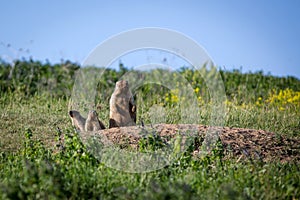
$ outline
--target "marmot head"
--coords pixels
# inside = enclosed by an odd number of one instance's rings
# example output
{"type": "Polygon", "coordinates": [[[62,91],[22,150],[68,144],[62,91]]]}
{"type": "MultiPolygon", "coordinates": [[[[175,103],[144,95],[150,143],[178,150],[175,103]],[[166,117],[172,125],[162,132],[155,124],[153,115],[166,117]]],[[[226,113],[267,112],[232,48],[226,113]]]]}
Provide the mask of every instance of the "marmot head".
{"type": "Polygon", "coordinates": [[[126,95],[127,91],[129,91],[129,86],[128,81],[124,80],[121,80],[117,82],[116,83],[115,91],[118,93],[124,93],[124,91],[126,95]]]}
{"type": "Polygon", "coordinates": [[[70,113],[69,114],[71,118],[78,118],[80,116],[81,117],[80,113],[78,111],[72,110],[68,112],[70,113]]]}
{"type": "Polygon", "coordinates": [[[90,119],[97,119],[97,112],[95,110],[91,110],[90,112],[89,110],[88,117],[90,119]]]}
{"type": "Polygon", "coordinates": [[[86,119],[83,117],[81,115],[78,111],[72,110],[70,111],[69,112],[69,116],[70,116],[72,120],[72,124],[77,128],[75,129],[79,129],[80,131],[84,131],[84,127],[86,119]]]}

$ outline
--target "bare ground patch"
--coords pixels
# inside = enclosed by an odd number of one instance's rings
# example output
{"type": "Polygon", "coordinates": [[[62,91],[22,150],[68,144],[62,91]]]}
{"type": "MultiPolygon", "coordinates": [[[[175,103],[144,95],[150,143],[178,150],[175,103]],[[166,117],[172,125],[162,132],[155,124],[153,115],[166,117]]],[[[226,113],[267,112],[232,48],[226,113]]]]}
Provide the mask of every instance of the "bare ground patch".
{"type": "MultiPolygon", "coordinates": [[[[191,132],[194,138],[203,141],[208,131],[216,131],[219,135],[220,141],[223,146],[225,154],[225,158],[229,158],[233,156],[238,158],[238,160],[245,159],[261,160],[266,162],[270,161],[291,162],[300,162],[300,138],[288,138],[275,133],[259,130],[238,128],[220,127],[211,127],[203,125],[185,124],[157,124],[152,126],[134,126],[108,129],[97,132],[97,134],[103,134],[111,142],[123,146],[129,146],[137,150],[139,146],[139,140],[149,134],[156,134],[165,140],[169,140],[179,135],[184,135],[191,136],[191,132]]],[[[200,143],[194,142],[193,147],[195,155],[200,151],[201,145],[200,143]]]]}

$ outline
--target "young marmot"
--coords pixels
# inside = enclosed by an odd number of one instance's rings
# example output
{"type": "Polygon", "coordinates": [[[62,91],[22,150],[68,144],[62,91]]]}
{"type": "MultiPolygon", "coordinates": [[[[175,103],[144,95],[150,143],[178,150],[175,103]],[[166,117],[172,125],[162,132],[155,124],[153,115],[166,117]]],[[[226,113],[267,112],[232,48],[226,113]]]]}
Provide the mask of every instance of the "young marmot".
{"type": "Polygon", "coordinates": [[[85,131],[96,131],[100,130],[105,129],[105,127],[103,123],[98,119],[97,112],[93,110],[91,111],[89,111],[88,116],[86,120],[85,127],[85,131]]]}
{"type": "Polygon", "coordinates": [[[127,126],[131,126],[135,125],[136,121],[136,107],[134,103],[132,94],[129,89],[128,81],[122,80],[121,80],[116,83],[115,89],[111,97],[110,102],[110,113],[109,128],[127,126]]]}
{"type": "Polygon", "coordinates": [[[83,117],[81,115],[78,111],[72,110],[68,112],[71,118],[73,126],[75,126],[76,129],[82,132],[87,131],[96,131],[100,130],[105,129],[105,127],[103,123],[98,119],[96,111],[89,111],[87,119],[86,119],[83,117]]]}
{"type": "Polygon", "coordinates": [[[81,115],[78,111],[72,110],[70,111],[69,112],[69,116],[70,116],[72,121],[72,125],[78,130],[82,132],[85,131],[85,127],[86,119],[83,117],[81,115]]]}

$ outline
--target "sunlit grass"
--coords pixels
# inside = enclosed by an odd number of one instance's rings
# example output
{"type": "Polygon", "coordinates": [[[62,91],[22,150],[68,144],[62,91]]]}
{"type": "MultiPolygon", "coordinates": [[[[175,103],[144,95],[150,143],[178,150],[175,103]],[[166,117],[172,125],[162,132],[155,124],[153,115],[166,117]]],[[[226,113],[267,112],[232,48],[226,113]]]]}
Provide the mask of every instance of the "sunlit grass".
{"type": "MultiPolygon", "coordinates": [[[[162,169],[148,173],[127,173],[107,167],[88,152],[71,125],[68,112],[71,91],[69,87],[72,83],[72,67],[44,66],[43,71],[32,71],[30,66],[34,64],[34,70],[38,69],[39,63],[19,63],[12,80],[7,79],[8,69],[0,66],[1,87],[0,106],[1,121],[0,126],[0,199],[300,199],[300,176],[299,163],[262,162],[258,160],[223,159],[223,148],[217,149],[207,156],[197,158],[192,156],[192,150],[188,150],[171,164],[162,169]],[[42,80],[30,79],[32,84],[26,84],[26,70],[33,72],[42,80]],[[63,146],[60,145],[62,134],[64,142],[63,146]],[[21,68],[24,64],[28,68],[21,68]]],[[[228,72],[221,72],[227,99],[221,104],[226,108],[224,112],[225,120],[223,126],[259,129],[267,130],[286,137],[292,137],[299,138],[300,128],[299,81],[292,78],[278,78],[264,75],[260,73],[248,74],[242,74],[236,71],[228,72]]],[[[149,84],[138,88],[135,94],[137,104],[138,124],[168,123],[172,124],[181,123],[180,109],[185,105],[186,100],[175,87],[171,89],[155,84],[149,84]]],[[[213,106],[208,88],[203,81],[203,74],[212,75],[212,72],[184,70],[178,72],[186,78],[192,89],[198,108],[199,124],[210,125],[213,106]]],[[[109,109],[109,99],[115,83],[127,70],[118,72],[113,70],[104,73],[99,83],[94,104],[100,118],[108,127],[109,109]]],[[[175,86],[182,87],[182,82],[178,81],[176,73],[172,77],[175,86]]],[[[150,142],[147,146],[149,151],[158,147],[150,142]]],[[[159,77],[164,71],[157,71],[155,76],[159,77]]]]}

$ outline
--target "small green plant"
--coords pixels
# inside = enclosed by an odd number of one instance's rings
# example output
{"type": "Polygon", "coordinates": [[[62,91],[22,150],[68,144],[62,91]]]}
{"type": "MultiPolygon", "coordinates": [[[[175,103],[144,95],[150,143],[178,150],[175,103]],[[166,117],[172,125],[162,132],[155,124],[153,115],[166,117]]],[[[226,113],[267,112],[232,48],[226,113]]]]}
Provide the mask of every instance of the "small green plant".
{"type": "Polygon", "coordinates": [[[139,149],[141,152],[154,151],[155,151],[161,148],[166,146],[166,144],[162,138],[158,135],[154,133],[155,134],[150,134],[152,133],[148,134],[143,138],[139,140],[139,149]]]}

